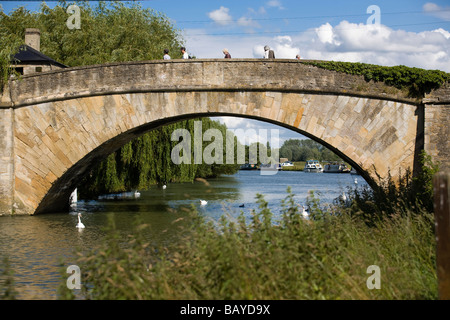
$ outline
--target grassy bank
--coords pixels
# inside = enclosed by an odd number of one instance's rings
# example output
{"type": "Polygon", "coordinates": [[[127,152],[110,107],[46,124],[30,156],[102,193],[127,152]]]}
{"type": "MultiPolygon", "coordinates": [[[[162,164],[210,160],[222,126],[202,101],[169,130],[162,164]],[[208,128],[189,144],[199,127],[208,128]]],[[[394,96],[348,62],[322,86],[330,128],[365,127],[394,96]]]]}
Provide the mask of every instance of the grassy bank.
{"type": "MultiPolygon", "coordinates": [[[[142,225],[138,227],[125,246],[116,234],[112,223],[109,237],[99,246],[88,252],[80,253],[79,265],[83,273],[85,297],[89,299],[350,299],[437,299],[437,284],[435,270],[435,243],[433,231],[433,215],[424,211],[399,210],[389,217],[377,219],[370,224],[343,208],[323,208],[317,198],[310,197],[311,219],[305,221],[299,213],[292,194],[287,195],[282,217],[274,218],[262,196],[258,198],[259,210],[248,220],[242,216],[237,219],[223,218],[217,223],[207,222],[193,211],[187,218],[193,227],[182,230],[185,238],[178,245],[168,248],[152,248],[141,235],[142,225]],[[380,267],[381,289],[369,290],[366,283],[370,275],[366,270],[372,264],[380,267]]],[[[70,297],[70,293],[63,289],[61,297],[70,297]]]]}

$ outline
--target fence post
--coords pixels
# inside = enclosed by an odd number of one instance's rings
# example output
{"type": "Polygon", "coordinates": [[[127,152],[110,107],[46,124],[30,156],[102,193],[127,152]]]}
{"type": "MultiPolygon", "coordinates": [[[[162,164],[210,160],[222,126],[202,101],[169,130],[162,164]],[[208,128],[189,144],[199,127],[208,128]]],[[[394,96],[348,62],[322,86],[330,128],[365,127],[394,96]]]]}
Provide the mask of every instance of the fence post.
{"type": "Polygon", "coordinates": [[[450,178],[450,172],[439,172],[433,177],[434,195],[434,206],[436,238],[437,243],[436,248],[436,256],[439,300],[450,300],[450,208],[449,204],[450,192],[449,184],[450,178]]]}

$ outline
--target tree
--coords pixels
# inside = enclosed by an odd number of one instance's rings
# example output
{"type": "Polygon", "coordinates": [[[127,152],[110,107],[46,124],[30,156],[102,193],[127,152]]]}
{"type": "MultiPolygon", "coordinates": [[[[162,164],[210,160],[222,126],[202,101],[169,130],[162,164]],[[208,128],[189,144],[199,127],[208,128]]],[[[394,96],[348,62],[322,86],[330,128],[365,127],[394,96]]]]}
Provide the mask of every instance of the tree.
{"type": "Polygon", "coordinates": [[[322,145],[312,140],[308,139],[298,140],[300,139],[289,139],[284,142],[280,149],[280,157],[287,158],[292,161],[304,161],[312,159],[316,159],[321,161],[328,160],[341,160],[338,156],[328,149],[322,145]]]}
{"type": "Polygon", "coordinates": [[[69,66],[80,66],[113,62],[161,59],[165,48],[169,49],[174,58],[182,57],[179,48],[184,45],[180,32],[165,15],[152,9],[144,8],[138,3],[134,2],[127,5],[120,1],[109,2],[102,1],[95,7],[91,7],[88,1],[81,1],[76,3],[80,7],[81,29],[69,29],[66,24],[69,15],[66,11],[69,4],[65,1],[59,1],[55,8],[50,8],[43,2],[38,12],[31,12],[23,7],[19,7],[7,15],[0,7],[0,33],[2,42],[1,55],[1,65],[2,79],[7,79],[9,61],[9,57],[17,52],[19,45],[24,43],[24,33],[26,28],[38,28],[41,33],[41,52],[59,62],[69,66]]]}
{"type": "MultiPolygon", "coordinates": [[[[98,195],[114,192],[121,192],[134,189],[147,189],[154,184],[164,184],[174,182],[190,182],[197,178],[209,178],[224,174],[235,174],[241,165],[236,160],[237,153],[236,149],[238,145],[234,145],[235,151],[233,164],[226,164],[226,147],[220,150],[224,159],[223,163],[215,163],[209,164],[204,161],[200,164],[194,163],[194,125],[195,121],[201,121],[202,137],[208,129],[218,129],[222,137],[226,137],[226,125],[219,123],[208,118],[184,120],[157,128],[131,141],[95,166],[80,185],[78,189],[80,198],[91,198],[98,195]],[[177,129],[185,129],[190,132],[191,146],[190,154],[191,163],[183,163],[177,164],[172,161],[171,152],[180,141],[172,141],[172,133],[177,129]]],[[[213,142],[203,140],[202,151],[213,142]]],[[[237,138],[233,135],[230,142],[237,141],[237,138]]]]}

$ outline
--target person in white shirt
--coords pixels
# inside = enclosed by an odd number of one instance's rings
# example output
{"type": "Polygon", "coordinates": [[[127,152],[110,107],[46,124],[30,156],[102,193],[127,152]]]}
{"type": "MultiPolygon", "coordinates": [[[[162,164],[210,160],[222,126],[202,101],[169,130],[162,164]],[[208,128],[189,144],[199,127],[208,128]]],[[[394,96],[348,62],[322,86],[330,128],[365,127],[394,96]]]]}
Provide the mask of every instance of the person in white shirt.
{"type": "Polygon", "coordinates": [[[169,50],[168,49],[164,49],[164,54],[163,59],[166,60],[170,60],[171,58],[169,54],[168,55],[169,50]]]}
{"type": "Polygon", "coordinates": [[[186,53],[186,49],[185,47],[181,47],[181,51],[183,55],[183,57],[181,58],[185,59],[189,59],[189,56],[187,52],[186,53]]]}
{"type": "Polygon", "coordinates": [[[264,48],[264,58],[269,59],[274,59],[275,57],[274,51],[270,49],[270,47],[266,45],[264,48]]]}

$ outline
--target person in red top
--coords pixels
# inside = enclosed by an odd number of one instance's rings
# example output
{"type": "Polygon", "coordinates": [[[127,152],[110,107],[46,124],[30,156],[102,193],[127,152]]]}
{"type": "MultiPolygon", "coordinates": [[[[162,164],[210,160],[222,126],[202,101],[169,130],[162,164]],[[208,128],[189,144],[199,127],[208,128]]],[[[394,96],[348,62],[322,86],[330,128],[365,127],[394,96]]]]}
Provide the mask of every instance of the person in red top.
{"type": "Polygon", "coordinates": [[[223,57],[226,58],[231,58],[231,56],[229,52],[228,53],[228,49],[223,49],[223,52],[225,56],[223,57]]]}

